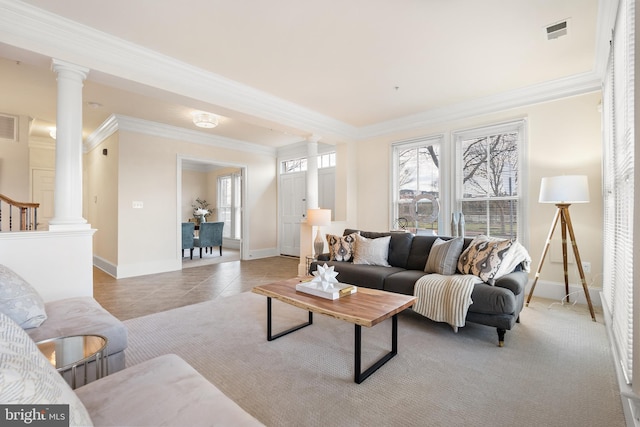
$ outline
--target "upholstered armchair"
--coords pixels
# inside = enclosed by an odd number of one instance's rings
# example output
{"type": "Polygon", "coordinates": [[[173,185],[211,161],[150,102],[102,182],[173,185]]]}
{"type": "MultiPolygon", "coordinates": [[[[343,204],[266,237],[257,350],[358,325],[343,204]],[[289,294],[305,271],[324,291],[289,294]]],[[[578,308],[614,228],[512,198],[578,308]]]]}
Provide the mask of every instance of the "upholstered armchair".
{"type": "Polygon", "coordinates": [[[195,224],[191,222],[182,223],[182,257],[184,257],[184,253],[185,249],[190,249],[190,259],[194,258],[193,257],[194,241],[194,236],[195,224]]]}
{"type": "Polygon", "coordinates": [[[202,247],[212,249],[212,247],[219,246],[220,255],[222,255],[222,244],[223,238],[222,238],[224,222],[202,222],[199,227],[199,236],[194,239],[194,246],[200,248],[200,258],[202,258],[202,247]]]}

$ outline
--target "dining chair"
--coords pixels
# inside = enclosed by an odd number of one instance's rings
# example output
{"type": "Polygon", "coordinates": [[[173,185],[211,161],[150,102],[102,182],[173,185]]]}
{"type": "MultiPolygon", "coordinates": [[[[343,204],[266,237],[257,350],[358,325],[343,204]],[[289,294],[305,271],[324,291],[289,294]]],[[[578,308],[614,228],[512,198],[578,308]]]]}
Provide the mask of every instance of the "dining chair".
{"type": "Polygon", "coordinates": [[[195,224],[192,222],[182,222],[182,257],[184,257],[184,253],[185,249],[190,249],[190,259],[193,259],[194,241],[195,240],[194,236],[195,224]]]}
{"type": "Polygon", "coordinates": [[[198,237],[194,238],[194,246],[200,248],[200,258],[202,258],[202,248],[207,248],[211,249],[216,246],[220,246],[219,251],[221,257],[222,255],[222,248],[223,236],[222,238],[224,222],[204,222],[200,224],[198,237]]]}

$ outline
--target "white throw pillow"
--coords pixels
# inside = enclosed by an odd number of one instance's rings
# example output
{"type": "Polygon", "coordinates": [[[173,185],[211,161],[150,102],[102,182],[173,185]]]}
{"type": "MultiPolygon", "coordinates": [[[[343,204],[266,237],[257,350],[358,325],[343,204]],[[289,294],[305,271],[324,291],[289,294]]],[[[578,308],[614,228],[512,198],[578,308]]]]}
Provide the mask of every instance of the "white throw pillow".
{"type": "Polygon", "coordinates": [[[353,264],[359,264],[376,265],[390,267],[387,259],[388,257],[388,251],[391,237],[389,236],[373,239],[369,239],[357,234],[355,243],[353,264]]]}
{"type": "Polygon", "coordinates": [[[456,273],[457,264],[463,247],[464,241],[464,237],[457,237],[450,240],[445,240],[437,238],[430,250],[424,271],[427,273],[435,273],[445,275],[452,275],[456,273]]]}
{"type": "Polygon", "coordinates": [[[12,270],[4,265],[0,265],[0,311],[12,319],[24,329],[34,328],[40,326],[47,318],[43,299],[33,287],[20,276],[12,270]]]}
{"type": "Polygon", "coordinates": [[[80,400],[63,378],[39,350],[34,342],[20,326],[7,316],[0,312],[0,403],[5,404],[36,405],[59,404],[69,404],[69,420],[71,426],[89,426],[94,425],[86,409],[80,400]]]}

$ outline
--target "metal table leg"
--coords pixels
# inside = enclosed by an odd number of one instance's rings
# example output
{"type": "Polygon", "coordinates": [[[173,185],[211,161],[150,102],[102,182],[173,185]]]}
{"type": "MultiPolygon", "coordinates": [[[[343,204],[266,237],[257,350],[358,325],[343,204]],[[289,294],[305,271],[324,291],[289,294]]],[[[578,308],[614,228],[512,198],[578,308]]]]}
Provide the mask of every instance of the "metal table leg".
{"type": "Polygon", "coordinates": [[[361,368],[361,354],[362,350],[361,339],[361,326],[356,324],[355,327],[355,356],[354,381],[358,384],[362,383],[367,378],[397,354],[397,331],[398,329],[397,314],[392,316],[392,350],[381,358],[370,367],[362,373],[361,368]]]}
{"type": "Polygon", "coordinates": [[[308,317],[308,322],[299,325],[274,335],[272,333],[272,298],[267,296],[267,340],[271,341],[288,334],[303,328],[312,324],[313,322],[313,313],[309,310],[308,317]]]}

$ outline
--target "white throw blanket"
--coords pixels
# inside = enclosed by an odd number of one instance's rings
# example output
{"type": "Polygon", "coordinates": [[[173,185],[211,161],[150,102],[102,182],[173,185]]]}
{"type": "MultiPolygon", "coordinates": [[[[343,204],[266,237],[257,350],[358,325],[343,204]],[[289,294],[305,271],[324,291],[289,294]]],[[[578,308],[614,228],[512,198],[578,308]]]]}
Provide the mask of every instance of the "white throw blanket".
{"type": "Polygon", "coordinates": [[[413,307],[414,311],[434,321],[445,322],[451,325],[456,333],[459,327],[465,326],[465,320],[468,309],[472,302],[471,295],[476,283],[483,283],[479,277],[472,275],[457,275],[448,276],[437,274],[427,274],[417,281],[414,288],[414,295],[417,299],[413,307]]]}

